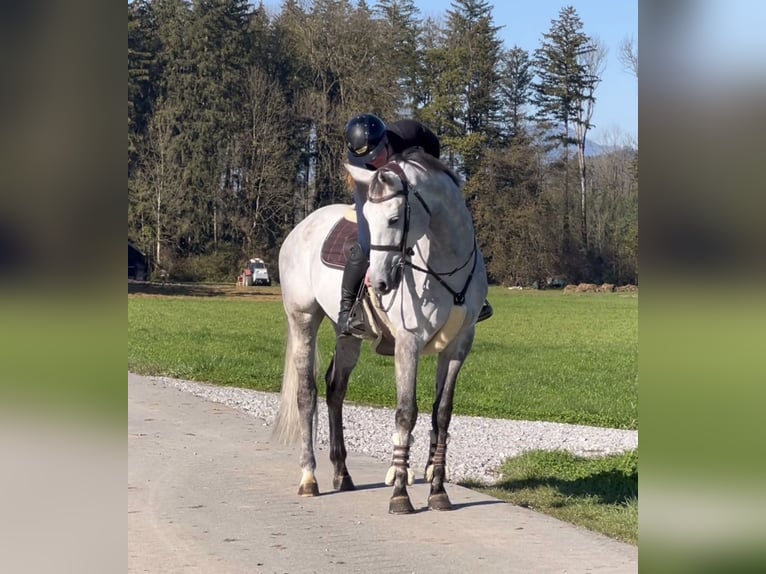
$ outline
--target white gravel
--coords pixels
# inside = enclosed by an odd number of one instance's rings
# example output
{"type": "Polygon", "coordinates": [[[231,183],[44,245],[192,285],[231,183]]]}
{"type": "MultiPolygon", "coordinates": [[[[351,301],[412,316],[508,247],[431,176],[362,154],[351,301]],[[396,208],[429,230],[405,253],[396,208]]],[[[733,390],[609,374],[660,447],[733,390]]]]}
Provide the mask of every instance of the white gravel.
{"type": "MultiPolygon", "coordinates": [[[[545,422],[506,420],[454,415],[450,425],[450,440],[448,450],[448,469],[452,481],[471,479],[485,483],[492,483],[500,476],[496,470],[505,459],[532,450],[564,450],[580,456],[593,457],[620,453],[636,449],[638,445],[638,432],[634,431],[545,422]]],[[[393,409],[359,406],[346,402],[344,406],[344,426],[347,451],[371,456],[386,463],[391,459],[394,418],[393,409]]],[[[154,381],[212,401],[225,404],[263,420],[265,425],[272,426],[278,409],[279,397],[277,393],[269,393],[237,388],[216,386],[164,377],[149,377],[154,381]]],[[[429,443],[430,413],[419,415],[413,434],[414,440],[410,462],[417,478],[423,475],[429,443]]],[[[318,402],[319,418],[316,445],[317,451],[326,451],[329,445],[327,409],[321,398],[318,402]]]]}

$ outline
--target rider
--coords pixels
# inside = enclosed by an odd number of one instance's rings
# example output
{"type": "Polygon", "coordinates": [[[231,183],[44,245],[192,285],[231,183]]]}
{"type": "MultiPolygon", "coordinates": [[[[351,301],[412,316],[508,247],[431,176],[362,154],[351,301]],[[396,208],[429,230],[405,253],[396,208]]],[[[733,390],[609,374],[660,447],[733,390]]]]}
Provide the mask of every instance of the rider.
{"type": "MultiPolygon", "coordinates": [[[[420,147],[427,153],[438,159],[440,154],[440,143],[438,137],[430,129],[420,122],[412,119],[404,119],[385,124],[382,119],[373,114],[362,114],[352,118],[345,127],[345,139],[348,150],[347,161],[354,166],[375,170],[387,163],[390,157],[414,147],[420,147]]],[[[341,288],[341,298],[338,325],[341,334],[348,335],[361,326],[349,323],[349,314],[357,297],[361,283],[367,270],[370,247],[370,231],[362,210],[366,197],[366,190],[357,185],[354,191],[354,199],[358,230],[358,244],[352,245],[347,251],[347,260],[344,270],[341,288]]],[[[477,321],[489,318],[492,314],[492,307],[486,300],[477,321]]]]}

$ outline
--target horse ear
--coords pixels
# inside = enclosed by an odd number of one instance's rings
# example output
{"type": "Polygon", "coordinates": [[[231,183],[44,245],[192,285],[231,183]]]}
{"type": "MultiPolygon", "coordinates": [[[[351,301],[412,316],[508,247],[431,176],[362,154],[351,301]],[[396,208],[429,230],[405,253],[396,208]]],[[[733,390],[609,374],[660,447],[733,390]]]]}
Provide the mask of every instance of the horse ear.
{"type": "Polygon", "coordinates": [[[389,170],[379,170],[378,173],[378,177],[381,182],[388,187],[397,187],[401,185],[401,180],[398,175],[393,172],[389,170]]]}
{"type": "Polygon", "coordinates": [[[346,163],[344,166],[355,182],[363,184],[368,186],[372,180],[375,174],[375,172],[346,163]]]}

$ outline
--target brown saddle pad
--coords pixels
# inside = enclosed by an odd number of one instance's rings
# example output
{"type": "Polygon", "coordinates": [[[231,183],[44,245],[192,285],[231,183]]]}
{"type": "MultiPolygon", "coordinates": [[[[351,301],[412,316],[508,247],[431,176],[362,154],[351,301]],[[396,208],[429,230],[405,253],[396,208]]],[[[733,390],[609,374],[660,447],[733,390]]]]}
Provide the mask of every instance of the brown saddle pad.
{"type": "MultiPolygon", "coordinates": [[[[346,259],[344,251],[344,246],[347,242],[352,241],[356,242],[358,238],[357,223],[348,219],[346,215],[335,224],[324,241],[321,250],[321,260],[326,266],[338,269],[343,269],[346,263],[346,259]]],[[[353,207],[351,211],[353,214],[353,207]]]]}

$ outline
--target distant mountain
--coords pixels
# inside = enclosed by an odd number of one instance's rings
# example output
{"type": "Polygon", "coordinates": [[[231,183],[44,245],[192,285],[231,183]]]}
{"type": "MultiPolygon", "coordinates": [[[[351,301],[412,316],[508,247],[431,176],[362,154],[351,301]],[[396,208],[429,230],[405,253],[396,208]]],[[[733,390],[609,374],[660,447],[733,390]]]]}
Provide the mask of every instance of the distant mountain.
{"type": "MultiPolygon", "coordinates": [[[[625,149],[629,149],[629,146],[619,146],[599,144],[586,139],[586,144],[585,151],[586,157],[597,157],[625,149]]],[[[547,156],[549,160],[555,160],[563,158],[563,148],[559,147],[548,152],[547,156]]],[[[571,145],[569,151],[570,158],[572,159],[576,158],[577,150],[575,145],[571,145]]]]}
{"type": "MultiPolygon", "coordinates": [[[[608,145],[599,143],[587,137],[586,138],[586,144],[585,153],[586,157],[594,157],[607,154],[629,146],[612,144],[608,145]]],[[[563,151],[560,147],[551,151],[547,156],[551,159],[558,159],[563,155],[563,151]]],[[[572,145],[570,148],[570,155],[577,155],[576,146],[572,145]]],[[[561,133],[553,130],[547,133],[558,135],[561,133]]],[[[575,133],[570,132],[573,138],[575,133]]]]}
{"type": "Polygon", "coordinates": [[[585,153],[586,157],[592,157],[606,154],[614,150],[614,146],[605,146],[595,142],[593,142],[586,138],[585,141],[585,153]]]}

